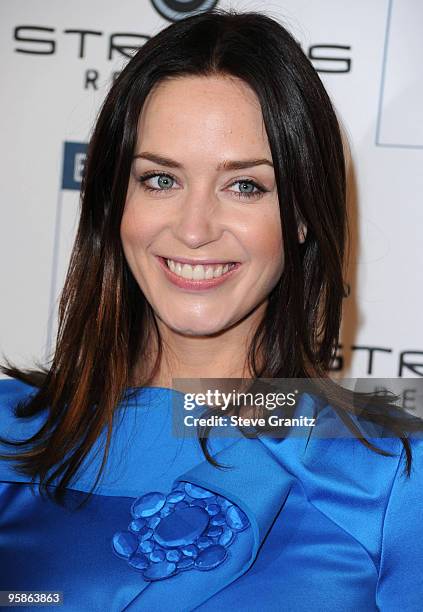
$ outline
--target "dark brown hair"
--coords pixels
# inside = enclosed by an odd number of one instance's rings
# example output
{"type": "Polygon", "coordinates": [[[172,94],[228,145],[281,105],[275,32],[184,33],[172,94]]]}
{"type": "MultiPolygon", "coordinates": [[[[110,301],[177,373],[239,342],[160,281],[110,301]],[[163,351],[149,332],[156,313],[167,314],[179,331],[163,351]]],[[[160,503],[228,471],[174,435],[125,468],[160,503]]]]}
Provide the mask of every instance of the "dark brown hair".
{"type": "MultiPolygon", "coordinates": [[[[124,257],[119,233],[136,139],[138,119],[146,97],[156,84],[167,77],[222,74],[237,77],[249,85],[259,98],[273,160],[281,212],[285,260],[283,275],[269,296],[268,307],[249,348],[248,363],[253,377],[280,378],[326,377],[338,341],[344,292],[343,271],[346,235],[346,187],[344,151],[338,122],[329,98],[314,68],[287,30],[271,18],[255,13],[239,13],[217,10],[178,21],[158,33],[141,48],[117,78],[103,104],[89,145],[86,169],[82,187],[80,221],[59,308],[59,323],[55,351],[49,366],[27,371],[9,365],[1,367],[4,373],[38,387],[30,399],[17,406],[16,415],[21,418],[32,416],[49,407],[45,423],[33,437],[23,442],[8,442],[23,449],[12,456],[22,473],[40,478],[40,490],[61,476],[53,497],[59,501],[102,429],[108,428],[103,460],[93,491],[105,466],[109,450],[114,412],[132,381],[135,365],[145,355],[153,334],[159,350],[153,369],[138,386],[146,386],[156,373],[163,353],[159,333],[151,308],[132,275],[124,257]],[[307,225],[306,241],[298,244],[297,231],[299,219],[307,225]],[[258,350],[264,355],[264,363],[257,366],[258,350]]],[[[364,438],[347,414],[352,411],[351,394],[328,381],[326,386],[336,409],[355,435],[368,447],[387,455],[364,438]]],[[[402,440],[406,450],[408,471],[411,464],[410,446],[406,436],[406,419],[391,417],[381,411],[363,409],[361,415],[387,426],[402,440]]],[[[213,462],[207,450],[207,440],[200,439],[206,457],[213,462]]]]}

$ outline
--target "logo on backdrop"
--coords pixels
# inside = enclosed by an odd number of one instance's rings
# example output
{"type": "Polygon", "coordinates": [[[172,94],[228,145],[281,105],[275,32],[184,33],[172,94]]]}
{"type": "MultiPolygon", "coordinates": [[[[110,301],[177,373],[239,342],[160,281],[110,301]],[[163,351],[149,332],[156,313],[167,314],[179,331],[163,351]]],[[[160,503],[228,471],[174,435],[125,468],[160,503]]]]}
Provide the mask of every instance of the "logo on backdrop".
{"type": "Polygon", "coordinates": [[[85,166],[87,147],[87,143],[75,142],[65,142],[64,145],[62,174],[62,189],[69,190],[80,190],[85,166]]]}
{"type": "Polygon", "coordinates": [[[399,350],[386,346],[364,345],[355,345],[345,346],[338,344],[335,357],[330,368],[332,372],[342,372],[349,364],[351,360],[358,367],[357,371],[360,372],[360,376],[375,376],[379,371],[389,372],[390,376],[401,377],[414,377],[413,376],[423,377],[423,351],[413,349],[399,350]]]}
{"type": "MultiPolygon", "coordinates": [[[[72,57],[77,60],[83,60],[82,87],[86,90],[98,90],[105,75],[97,68],[90,65],[91,58],[100,51],[107,62],[119,60],[125,62],[133,56],[143,45],[150,38],[149,34],[134,32],[108,32],[87,28],[67,28],[63,29],[41,25],[19,25],[14,28],[13,36],[15,43],[14,52],[27,57],[44,57],[47,63],[57,57],[67,48],[73,50],[67,61],[72,61],[72,57]]],[[[302,48],[318,73],[347,74],[352,71],[351,45],[321,43],[302,48]]],[[[193,14],[209,10],[217,4],[217,0],[151,0],[156,10],[168,20],[175,21],[193,14]]],[[[117,70],[107,76],[113,80],[119,75],[117,70]]]]}
{"type": "Polygon", "coordinates": [[[166,19],[173,22],[196,14],[210,10],[216,6],[219,0],[151,0],[152,4],[159,14],[166,19]]]}

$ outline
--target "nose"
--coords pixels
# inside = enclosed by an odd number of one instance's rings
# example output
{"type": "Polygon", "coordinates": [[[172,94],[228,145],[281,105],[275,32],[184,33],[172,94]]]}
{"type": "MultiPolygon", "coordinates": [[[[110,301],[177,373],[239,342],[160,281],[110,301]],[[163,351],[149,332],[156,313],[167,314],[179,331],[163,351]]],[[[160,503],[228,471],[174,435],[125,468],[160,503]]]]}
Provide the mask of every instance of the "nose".
{"type": "Polygon", "coordinates": [[[218,207],[218,202],[216,197],[209,189],[196,189],[187,194],[181,199],[179,209],[173,225],[173,232],[176,238],[190,248],[194,249],[218,239],[222,233],[222,229],[218,207]]]}

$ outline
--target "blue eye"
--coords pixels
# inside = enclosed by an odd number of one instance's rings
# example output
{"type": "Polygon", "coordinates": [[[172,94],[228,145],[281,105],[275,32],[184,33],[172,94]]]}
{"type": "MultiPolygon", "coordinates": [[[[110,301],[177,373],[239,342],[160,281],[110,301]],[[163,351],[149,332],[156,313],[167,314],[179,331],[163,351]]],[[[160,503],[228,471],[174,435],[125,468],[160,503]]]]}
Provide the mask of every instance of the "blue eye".
{"type": "Polygon", "coordinates": [[[245,193],[249,193],[254,192],[255,187],[252,183],[242,182],[244,183],[239,183],[240,185],[240,191],[245,193]]]}
{"type": "Polygon", "coordinates": [[[169,175],[165,173],[146,173],[139,178],[139,182],[143,184],[144,189],[151,191],[170,190],[175,182],[175,179],[169,175]],[[147,181],[151,179],[156,179],[156,185],[147,185],[147,181]]]}
{"type": "Polygon", "coordinates": [[[234,185],[239,185],[239,191],[233,191],[236,197],[243,198],[247,198],[260,197],[266,190],[250,179],[240,179],[231,184],[230,187],[234,185]]]}

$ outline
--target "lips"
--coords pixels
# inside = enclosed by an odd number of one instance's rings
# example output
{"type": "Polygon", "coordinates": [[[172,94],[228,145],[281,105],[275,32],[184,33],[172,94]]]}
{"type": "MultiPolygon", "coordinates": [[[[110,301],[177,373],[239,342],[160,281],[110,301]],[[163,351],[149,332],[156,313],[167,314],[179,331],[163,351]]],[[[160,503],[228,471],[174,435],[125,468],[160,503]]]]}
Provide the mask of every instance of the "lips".
{"type": "Polygon", "coordinates": [[[169,267],[166,260],[162,257],[158,255],[157,259],[168,280],[173,284],[181,288],[197,291],[203,289],[207,289],[215,287],[225,282],[236,273],[241,266],[240,262],[226,262],[224,266],[221,262],[208,265],[203,262],[200,264],[196,261],[194,266],[184,263],[179,259],[176,264],[177,267],[175,272],[175,264],[171,264],[173,269],[169,267]],[[197,276],[197,278],[192,278],[192,276],[197,276]],[[223,272],[226,266],[227,270],[223,272]],[[213,276],[210,275],[213,270],[213,276]]]}
{"type": "Polygon", "coordinates": [[[235,262],[227,260],[192,260],[187,258],[177,257],[178,258],[167,256],[159,256],[165,261],[169,259],[175,262],[175,263],[188,264],[193,266],[198,265],[218,265],[235,264],[240,262],[235,262]]]}
{"type": "Polygon", "coordinates": [[[236,265],[235,263],[217,264],[212,265],[210,264],[205,265],[201,264],[192,265],[185,263],[183,264],[177,261],[167,258],[166,263],[169,269],[178,276],[191,280],[208,280],[219,277],[226,273],[236,265]]]}

